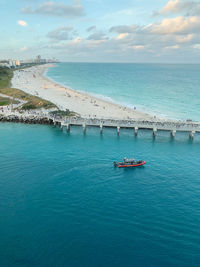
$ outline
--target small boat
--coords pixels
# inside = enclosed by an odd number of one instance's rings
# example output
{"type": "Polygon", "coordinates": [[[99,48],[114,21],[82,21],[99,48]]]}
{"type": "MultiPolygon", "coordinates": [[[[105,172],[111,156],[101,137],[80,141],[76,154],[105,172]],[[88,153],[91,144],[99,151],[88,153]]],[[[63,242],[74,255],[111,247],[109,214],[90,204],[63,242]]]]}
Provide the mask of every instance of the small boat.
{"type": "Polygon", "coordinates": [[[125,157],[123,162],[113,162],[114,166],[117,167],[121,168],[136,167],[141,166],[145,164],[146,164],[146,162],[142,160],[128,159],[126,158],[125,157]]]}

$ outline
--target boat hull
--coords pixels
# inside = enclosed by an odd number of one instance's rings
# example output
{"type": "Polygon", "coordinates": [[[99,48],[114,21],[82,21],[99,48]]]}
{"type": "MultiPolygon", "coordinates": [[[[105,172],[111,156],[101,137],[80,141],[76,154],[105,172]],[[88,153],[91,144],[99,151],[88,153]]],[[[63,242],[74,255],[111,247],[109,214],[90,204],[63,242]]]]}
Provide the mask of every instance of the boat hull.
{"type": "Polygon", "coordinates": [[[146,163],[144,160],[143,162],[132,164],[117,163],[114,163],[114,166],[120,168],[132,168],[142,166],[146,164],[146,163]]]}

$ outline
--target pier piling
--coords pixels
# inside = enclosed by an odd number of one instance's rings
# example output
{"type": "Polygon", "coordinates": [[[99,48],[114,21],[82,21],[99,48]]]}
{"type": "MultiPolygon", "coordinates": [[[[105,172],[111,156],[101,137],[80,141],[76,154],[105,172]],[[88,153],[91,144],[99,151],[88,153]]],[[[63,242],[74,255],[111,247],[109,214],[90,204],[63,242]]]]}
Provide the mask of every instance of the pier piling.
{"type": "Polygon", "coordinates": [[[119,136],[120,130],[120,126],[117,126],[117,133],[119,136]]]}
{"type": "Polygon", "coordinates": [[[194,137],[195,131],[191,131],[189,135],[189,136],[192,140],[194,137]]]}
{"type": "Polygon", "coordinates": [[[135,127],[134,130],[135,136],[139,135],[138,134],[138,127],[135,127]]]}
{"type": "Polygon", "coordinates": [[[83,128],[83,133],[86,133],[86,124],[84,122],[82,126],[83,128]]]}
{"type": "Polygon", "coordinates": [[[158,128],[153,128],[153,136],[156,137],[157,129],[158,128]]]}
{"type": "Polygon", "coordinates": [[[66,124],[66,131],[69,132],[70,132],[70,124],[66,124]]]}
{"type": "Polygon", "coordinates": [[[100,132],[102,135],[103,131],[103,126],[104,125],[100,124],[100,132]]]}
{"type": "Polygon", "coordinates": [[[176,130],[172,130],[171,132],[171,136],[174,137],[175,137],[176,130]]]}

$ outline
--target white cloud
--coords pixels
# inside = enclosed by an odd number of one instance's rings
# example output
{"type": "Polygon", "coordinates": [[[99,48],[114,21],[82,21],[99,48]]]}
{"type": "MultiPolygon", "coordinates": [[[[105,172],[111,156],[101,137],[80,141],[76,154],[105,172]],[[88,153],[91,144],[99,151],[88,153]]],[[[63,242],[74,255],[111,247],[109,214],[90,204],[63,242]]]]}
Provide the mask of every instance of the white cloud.
{"type": "Polygon", "coordinates": [[[135,45],[131,46],[132,49],[137,50],[141,50],[145,49],[145,46],[143,45],[135,45]]]}
{"type": "Polygon", "coordinates": [[[24,52],[28,50],[28,48],[29,47],[25,46],[19,49],[21,50],[19,51],[24,52]]]}
{"type": "Polygon", "coordinates": [[[170,49],[175,50],[180,48],[180,46],[178,45],[173,45],[171,46],[167,46],[163,48],[168,49],[170,49]]]}
{"type": "Polygon", "coordinates": [[[160,13],[163,14],[165,14],[171,12],[176,12],[180,11],[180,1],[178,0],[171,0],[165,5],[167,6],[164,6],[160,13]]]}
{"type": "Polygon", "coordinates": [[[185,35],[179,35],[175,37],[176,42],[181,43],[186,43],[190,42],[194,39],[195,35],[193,34],[189,34],[185,35]]]}
{"type": "Polygon", "coordinates": [[[29,6],[26,7],[22,9],[22,13],[27,14],[38,14],[42,15],[61,16],[71,18],[80,17],[85,15],[83,7],[78,0],[74,0],[74,4],[70,5],[67,5],[63,3],[57,3],[53,1],[48,1],[42,4],[38,7],[35,9],[33,9],[29,6]]]}
{"type": "Polygon", "coordinates": [[[198,49],[200,49],[200,44],[197,44],[193,45],[193,48],[198,49]]]}
{"type": "Polygon", "coordinates": [[[18,22],[18,26],[19,25],[23,27],[26,27],[28,25],[26,21],[22,20],[19,20],[18,22]]]}
{"type": "Polygon", "coordinates": [[[186,17],[187,18],[180,16],[179,17],[171,18],[167,18],[162,20],[161,23],[154,24],[148,25],[150,26],[146,28],[148,29],[149,28],[150,29],[152,33],[159,34],[170,34],[185,33],[189,33],[193,32],[200,31],[200,18],[196,17],[198,16],[186,17]]]}
{"type": "Polygon", "coordinates": [[[158,14],[164,15],[165,14],[178,13],[185,12],[187,16],[188,15],[191,16],[196,15],[200,15],[200,3],[199,1],[191,0],[169,0],[168,2],[158,14]]]}
{"type": "Polygon", "coordinates": [[[121,40],[126,38],[130,36],[130,34],[128,33],[120,33],[116,38],[117,40],[121,40]]]}

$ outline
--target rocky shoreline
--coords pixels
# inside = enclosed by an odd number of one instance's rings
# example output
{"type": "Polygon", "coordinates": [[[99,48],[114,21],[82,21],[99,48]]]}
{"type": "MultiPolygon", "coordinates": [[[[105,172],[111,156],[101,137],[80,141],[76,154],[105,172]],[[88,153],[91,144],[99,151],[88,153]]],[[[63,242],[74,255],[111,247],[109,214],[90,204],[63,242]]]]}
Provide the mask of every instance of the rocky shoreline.
{"type": "Polygon", "coordinates": [[[30,116],[28,117],[13,115],[5,115],[1,114],[0,117],[0,122],[10,122],[17,123],[34,124],[38,124],[53,125],[53,119],[51,119],[47,117],[30,116]]]}

